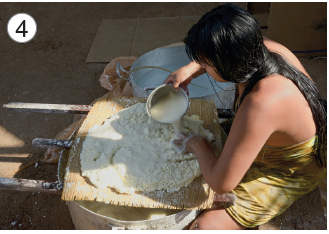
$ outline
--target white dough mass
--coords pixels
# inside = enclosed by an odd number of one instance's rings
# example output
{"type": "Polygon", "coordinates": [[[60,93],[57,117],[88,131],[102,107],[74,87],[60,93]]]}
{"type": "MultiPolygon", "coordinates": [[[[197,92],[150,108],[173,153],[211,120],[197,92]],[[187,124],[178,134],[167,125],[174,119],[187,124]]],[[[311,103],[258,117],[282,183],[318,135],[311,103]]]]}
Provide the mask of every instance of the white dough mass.
{"type": "MultiPolygon", "coordinates": [[[[188,153],[178,152],[175,145],[170,142],[177,138],[171,124],[160,124],[150,118],[147,113],[145,103],[139,103],[114,114],[101,125],[95,125],[90,129],[84,142],[80,158],[82,175],[88,178],[93,184],[99,188],[103,188],[108,187],[113,188],[120,193],[133,193],[136,191],[149,192],[157,190],[177,191],[182,187],[186,187],[197,177],[201,175],[201,173],[198,162],[194,154],[188,153]]],[[[198,116],[183,117],[183,122],[184,132],[188,134],[197,134],[205,136],[210,142],[214,137],[210,131],[203,128],[202,123],[198,116]]]]}

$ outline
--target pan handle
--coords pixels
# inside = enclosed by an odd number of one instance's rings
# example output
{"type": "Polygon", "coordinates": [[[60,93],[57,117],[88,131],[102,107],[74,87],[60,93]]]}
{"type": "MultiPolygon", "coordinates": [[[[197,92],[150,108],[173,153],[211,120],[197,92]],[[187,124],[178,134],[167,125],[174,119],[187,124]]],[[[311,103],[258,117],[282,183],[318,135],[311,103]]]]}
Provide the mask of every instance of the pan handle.
{"type": "Polygon", "coordinates": [[[13,178],[12,178],[0,177],[0,191],[3,190],[28,191],[26,192],[45,192],[55,194],[61,194],[63,189],[63,185],[61,182],[57,181],[34,180],[31,179],[13,178]]]}
{"type": "Polygon", "coordinates": [[[73,143],[73,141],[67,140],[48,139],[41,138],[36,138],[32,140],[32,145],[37,148],[43,148],[60,149],[69,150],[71,147],[73,143]]]}
{"type": "Polygon", "coordinates": [[[159,86],[148,86],[150,87],[146,87],[144,88],[145,96],[148,97],[149,95],[149,93],[147,93],[151,90],[153,90],[157,88],[159,86]]]}
{"type": "Polygon", "coordinates": [[[118,61],[116,68],[116,73],[119,78],[126,80],[130,82],[130,79],[128,78],[123,78],[123,77],[120,72],[129,73],[129,72],[124,69],[118,61]]]}

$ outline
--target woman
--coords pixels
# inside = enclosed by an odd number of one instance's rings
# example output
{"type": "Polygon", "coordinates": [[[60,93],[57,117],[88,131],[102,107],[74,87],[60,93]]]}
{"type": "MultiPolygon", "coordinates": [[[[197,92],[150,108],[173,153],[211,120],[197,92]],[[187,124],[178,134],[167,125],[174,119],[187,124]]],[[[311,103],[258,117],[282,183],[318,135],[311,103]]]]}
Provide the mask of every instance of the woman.
{"type": "Polygon", "coordinates": [[[194,153],[198,160],[203,176],[212,189],[219,194],[233,192],[237,198],[234,206],[210,209],[205,211],[191,224],[191,229],[240,229],[251,228],[266,222],[285,211],[295,200],[314,189],[322,180],[326,172],[326,102],[320,94],[317,88],[297,58],[284,46],[263,37],[257,22],[248,12],[233,5],[224,5],[216,8],[206,14],[189,31],[184,41],[187,53],[192,62],[171,74],[164,83],[173,85],[177,90],[180,85],[188,93],[187,86],[193,78],[205,72],[218,82],[235,82],[238,95],[237,110],[223,151],[219,157],[215,155],[208,142],[201,136],[180,134],[180,139],[173,142],[186,151],[194,153]]]}

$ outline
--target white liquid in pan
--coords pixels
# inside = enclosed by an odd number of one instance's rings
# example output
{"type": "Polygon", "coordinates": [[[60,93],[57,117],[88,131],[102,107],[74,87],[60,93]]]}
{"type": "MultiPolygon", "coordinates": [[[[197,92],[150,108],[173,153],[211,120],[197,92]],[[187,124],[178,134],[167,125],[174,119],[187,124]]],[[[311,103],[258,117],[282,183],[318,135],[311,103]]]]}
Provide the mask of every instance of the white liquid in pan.
{"type": "Polygon", "coordinates": [[[177,135],[183,131],[181,120],[187,108],[188,104],[186,97],[182,95],[178,92],[170,92],[156,103],[152,107],[150,111],[152,118],[159,122],[164,123],[171,123],[173,126],[175,130],[176,135],[177,135]]]}

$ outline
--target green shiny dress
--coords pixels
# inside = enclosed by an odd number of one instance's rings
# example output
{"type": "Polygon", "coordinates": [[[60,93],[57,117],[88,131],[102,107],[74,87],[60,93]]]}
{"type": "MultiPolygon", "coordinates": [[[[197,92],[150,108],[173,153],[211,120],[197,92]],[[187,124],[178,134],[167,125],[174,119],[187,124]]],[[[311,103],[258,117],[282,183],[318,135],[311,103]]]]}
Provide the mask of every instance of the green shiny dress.
{"type": "MultiPolygon", "coordinates": [[[[322,181],[326,174],[326,167],[320,168],[317,163],[315,155],[318,137],[315,136],[304,142],[294,145],[286,147],[277,147],[263,146],[253,163],[237,187],[232,191],[237,197],[235,204],[225,209],[237,222],[246,227],[251,228],[265,223],[284,212],[289,206],[299,198],[315,189],[322,181]]],[[[232,123],[232,119],[221,124],[224,130],[228,132],[232,123]]]]}

